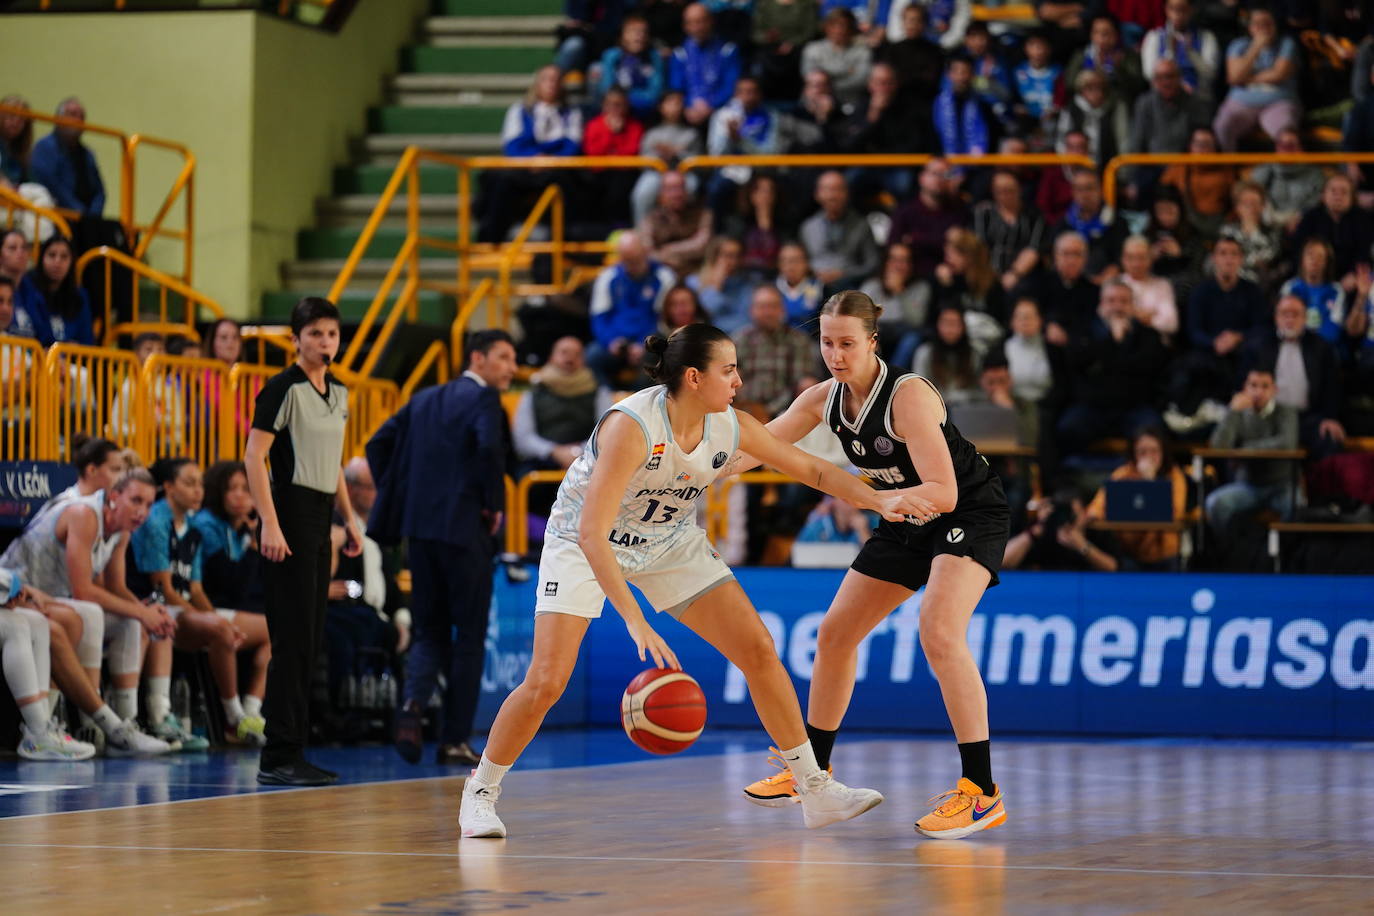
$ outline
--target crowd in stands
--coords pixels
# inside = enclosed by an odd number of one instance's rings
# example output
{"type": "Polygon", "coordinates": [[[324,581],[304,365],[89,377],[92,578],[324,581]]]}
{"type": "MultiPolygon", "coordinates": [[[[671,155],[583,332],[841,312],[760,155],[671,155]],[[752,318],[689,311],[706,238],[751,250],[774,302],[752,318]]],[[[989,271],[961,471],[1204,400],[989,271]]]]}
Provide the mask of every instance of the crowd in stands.
{"type": "MultiPolygon", "coordinates": [[[[525,99],[508,110],[501,134],[506,156],[639,155],[661,158],[670,170],[484,170],[476,213],[480,240],[502,242],[550,181],[565,191],[572,237],[614,239],[614,255],[576,302],[585,317],[541,339],[536,302],[526,305],[523,348],[540,367],[513,412],[512,441],[521,470],[568,468],[616,392],[649,384],[639,367],[645,335],[708,321],[732,334],[744,383],[737,406],[768,420],[826,373],[816,345],[818,307],[831,292],[858,287],[883,307],[877,335],[884,358],[937,384],[955,420],[968,408],[1003,410],[1039,468],[1039,488],[1020,457],[994,458],[1018,509],[1006,567],[1097,570],[1178,568],[1181,537],[1172,530],[1103,534],[1104,480],[1167,480],[1175,519],[1197,508],[1223,544],[1255,531],[1256,513],[1287,519],[1301,508],[1288,461],[1235,461],[1197,502],[1178,460],[1180,443],[1235,449],[1304,449],[1310,460],[1308,503],[1323,499],[1348,512],[1374,501],[1344,445],[1374,432],[1374,165],[1266,162],[1251,168],[1198,161],[1121,169],[1110,207],[1102,167],[1121,153],[1301,152],[1320,127],[1346,152],[1374,151],[1374,18],[1367,4],[1259,5],[1229,2],[1038,2],[1036,24],[976,21],[967,0],[568,1],[555,64],[539,69],[525,99]],[[916,167],[671,169],[694,154],[928,153],[916,167]],[[981,166],[947,158],[998,153],[1074,154],[1095,165],[981,166]]],[[[222,708],[212,718],[228,743],[261,744],[267,644],[253,508],[242,463],[163,459],[147,470],[104,439],[75,448],[79,483],[41,509],[0,560],[0,628],[5,674],[23,720],[21,755],[45,759],[197,749],[206,743],[170,707],[177,649],[205,655],[222,708]]],[[[359,678],[395,678],[411,635],[396,577],[402,558],[373,544],[347,558],[336,536],[325,690],[333,708],[349,708],[359,678]]],[[[54,342],[94,343],[92,300],[73,278],[81,242],[19,228],[0,233],[0,384],[11,380],[4,335],[54,342]]],[[[78,129],[61,126],[36,142],[25,118],[0,114],[0,183],[94,219],[103,211],[103,184],[78,129]]],[[[748,545],[730,554],[738,563],[772,556],[770,538],[800,528],[821,539],[862,541],[870,528],[862,513],[785,488],[748,488],[748,545]]],[[[158,352],[205,356],[231,366],[244,356],[238,324],[225,318],[193,340],[147,332],[131,342],[140,364],[158,352]]],[[[189,394],[172,384],[153,394],[159,453],[176,455],[185,441],[189,394]]],[[[376,495],[366,461],[357,459],[344,472],[354,510],[366,517],[376,495]]],[[[127,436],[132,392],[112,391],[108,435],[127,436]]],[[[66,99],[58,114],[84,119],[79,101],[66,99]]],[[[216,410],[237,410],[211,386],[216,410]]]]}
{"type": "MultiPolygon", "coordinates": [[[[48,133],[36,141],[34,120],[10,111],[0,112],[0,186],[37,206],[60,211],[73,229],[69,239],[46,217],[36,220],[24,210],[16,210],[0,241],[0,282],[8,278],[14,289],[14,316],[0,331],[32,338],[47,346],[55,342],[94,343],[94,312],[93,294],[77,282],[76,261],[87,249],[105,244],[121,248],[127,247],[122,226],[103,217],[107,193],[94,155],[82,141],[83,130],[79,123],[54,125],[48,133]]],[[[86,122],[86,111],[79,99],[70,96],[57,105],[56,116],[75,122],[86,122]]],[[[0,104],[28,110],[28,102],[19,95],[7,95],[0,100],[0,104]]]]}
{"type": "MultiPolygon", "coordinates": [[[[787,328],[814,338],[816,308],[833,291],[860,287],[884,307],[878,335],[885,359],[935,380],[951,406],[997,402],[1003,379],[1023,445],[1035,447],[1046,492],[1111,471],[1097,451],[1105,440],[1133,440],[1130,460],[1112,473],[1173,479],[1179,444],[1205,445],[1233,420],[1252,377],[1271,378],[1274,404],[1298,416],[1296,442],[1313,460],[1340,455],[1347,438],[1374,435],[1374,310],[1370,278],[1374,225],[1374,167],[1299,163],[1135,165],[1116,173],[1114,207],[1104,186],[1105,164],[1124,153],[1303,152],[1310,145],[1369,152],[1374,13],[1367,4],[1037,3],[1035,22],[977,20],[967,2],[806,0],[570,3],[559,31],[556,63],[538,72],[528,102],[511,106],[503,139],[507,156],[640,153],[673,165],[694,154],[916,153],[934,156],[922,167],[812,169],[743,167],[642,173],[613,180],[614,170],[497,173],[484,196],[486,240],[499,241],[528,210],[520,193],[558,180],[572,200],[571,231],[591,239],[617,233],[614,259],[590,288],[586,363],[604,390],[647,384],[636,367],[641,336],[695,313],[735,335],[751,404],[770,417],[786,404],[791,383],[825,376],[814,350],[803,357],[773,323],[778,298],[787,328]],[[1075,153],[1095,166],[954,165],[949,155],[1075,153]],[[1164,456],[1141,463],[1141,440],[1164,456]]],[[[1222,531],[1260,506],[1286,518],[1297,508],[1265,488],[1266,472],[1236,464],[1235,478],[1206,500],[1222,531]]],[[[1177,565],[1177,537],[1143,547],[1112,542],[1110,568],[1177,565]]],[[[1080,484],[1077,499],[1044,502],[1077,511],[1079,533],[1103,508],[1080,484]]],[[[551,340],[526,342],[532,362],[547,354],[551,340]]],[[[1025,551],[1016,561],[1037,564],[1055,551],[1025,551]]]]}

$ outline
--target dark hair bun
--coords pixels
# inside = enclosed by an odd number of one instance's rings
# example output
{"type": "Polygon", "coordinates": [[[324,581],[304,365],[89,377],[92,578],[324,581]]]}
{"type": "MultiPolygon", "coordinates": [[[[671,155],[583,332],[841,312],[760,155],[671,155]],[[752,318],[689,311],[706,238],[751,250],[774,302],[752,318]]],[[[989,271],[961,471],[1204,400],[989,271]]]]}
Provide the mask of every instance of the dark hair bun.
{"type": "Polygon", "coordinates": [[[668,347],[668,339],[659,334],[652,334],[645,338],[644,343],[645,352],[641,361],[641,367],[647,376],[656,383],[663,383],[664,356],[668,347]]]}

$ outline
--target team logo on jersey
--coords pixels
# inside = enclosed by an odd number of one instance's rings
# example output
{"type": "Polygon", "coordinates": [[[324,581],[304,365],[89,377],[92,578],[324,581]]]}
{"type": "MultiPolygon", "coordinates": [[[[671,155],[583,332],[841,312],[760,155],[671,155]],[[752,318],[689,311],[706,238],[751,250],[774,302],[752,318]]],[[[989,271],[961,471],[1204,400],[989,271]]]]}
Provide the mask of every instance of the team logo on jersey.
{"type": "Polygon", "coordinates": [[[866,454],[866,450],[861,442],[857,441],[851,442],[851,448],[854,454],[861,457],[866,454]]]}
{"type": "Polygon", "coordinates": [[[554,581],[549,581],[544,583],[544,597],[556,597],[558,590],[558,583],[554,581]]]}
{"type": "Polygon", "coordinates": [[[691,475],[684,472],[685,473],[681,473],[675,477],[675,482],[685,482],[691,480],[691,475]]]}
{"type": "Polygon", "coordinates": [[[651,458],[651,459],[646,466],[646,470],[651,471],[657,470],[661,464],[661,457],[657,456],[651,458]]]}
{"type": "Polygon", "coordinates": [[[723,451],[714,454],[712,461],[712,465],[714,469],[719,469],[725,464],[728,459],[727,453],[723,451]]]}
{"type": "Polygon", "coordinates": [[[665,443],[659,443],[654,445],[651,454],[654,456],[662,456],[665,451],[665,443]]]}
{"type": "Polygon", "coordinates": [[[894,445],[892,441],[884,436],[878,436],[874,442],[874,448],[880,455],[885,456],[891,455],[894,449],[894,445]]]}
{"type": "Polygon", "coordinates": [[[949,543],[954,544],[960,543],[965,538],[965,531],[961,528],[956,527],[950,529],[946,535],[946,539],[949,543]]]}

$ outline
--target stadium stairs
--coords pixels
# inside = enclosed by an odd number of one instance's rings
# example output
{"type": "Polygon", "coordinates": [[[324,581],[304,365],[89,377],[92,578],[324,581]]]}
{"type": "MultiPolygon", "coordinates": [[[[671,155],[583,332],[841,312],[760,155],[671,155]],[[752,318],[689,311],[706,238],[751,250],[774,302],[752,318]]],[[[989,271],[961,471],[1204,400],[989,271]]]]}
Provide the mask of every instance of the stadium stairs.
{"type": "MultiPolygon", "coordinates": [[[[432,14],[420,24],[419,42],[401,50],[400,71],[388,79],[385,103],[368,111],[368,134],[356,141],[352,163],[334,169],[333,196],[318,203],[316,226],[299,232],[296,259],[283,266],[283,288],[264,294],[262,312],[264,322],[284,322],[300,296],[324,294],[338,275],[405,148],[411,144],[455,155],[500,155],[500,131],[506,108],[523,96],[537,68],[553,59],[553,36],[561,8],[559,0],[434,0],[432,14]]],[[[361,318],[405,238],[403,193],[368,249],[353,280],[338,303],[347,323],[361,318]]],[[[419,294],[419,326],[400,325],[396,341],[377,374],[395,377],[395,370],[413,360],[430,339],[445,339],[456,309],[453,298],[431,290],[419,294]]],[[[456,239],[455,200],[458,173],[449,167],[421,167],[421,228],[427,236],[456,239]]],[[[440,280],[451,279],[454,268],[452,257],[428,257],[421,260],[423,274],[440,280]]]]}

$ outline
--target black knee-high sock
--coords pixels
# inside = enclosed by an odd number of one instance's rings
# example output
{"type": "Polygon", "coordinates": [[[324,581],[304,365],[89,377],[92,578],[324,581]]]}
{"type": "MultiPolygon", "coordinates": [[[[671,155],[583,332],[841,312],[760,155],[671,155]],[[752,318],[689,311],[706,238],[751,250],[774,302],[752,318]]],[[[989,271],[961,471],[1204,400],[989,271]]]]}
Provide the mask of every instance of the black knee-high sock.
{"type": "Polygon", "coordinates": [[[962,776],[974,783],[987,795],[992,795],[995,787],[991,775],[990,752],[990,740],[958,744],[962,767],[962,776]]]}
{"type": "Polygon", "coordinates": [[[830,759],[838,730],[827,730],[818,728],[807,723],[806,730],[810,741],[812,745],[817,763],[823,771],[830,766],[830,759]]]}

